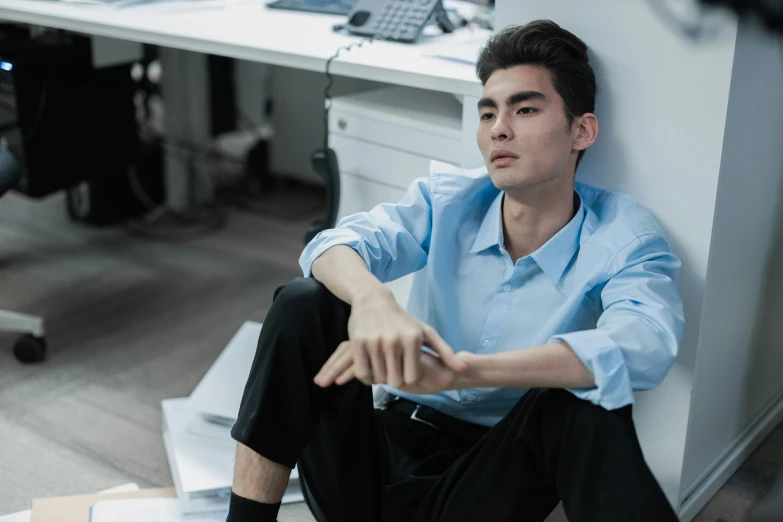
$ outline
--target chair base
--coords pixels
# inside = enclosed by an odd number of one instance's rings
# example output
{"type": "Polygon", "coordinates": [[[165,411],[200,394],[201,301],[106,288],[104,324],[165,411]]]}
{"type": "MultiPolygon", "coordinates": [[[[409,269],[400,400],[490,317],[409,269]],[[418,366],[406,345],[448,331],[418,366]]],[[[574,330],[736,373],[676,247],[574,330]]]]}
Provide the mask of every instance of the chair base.
{"type": "Polygon", "coordinates": [[[4,331],[26,333],[30,334],[36,337],[43,337],[45,333],[44,322],[41,317],[4,310],[0,310],[0,331],[4,331]]]}

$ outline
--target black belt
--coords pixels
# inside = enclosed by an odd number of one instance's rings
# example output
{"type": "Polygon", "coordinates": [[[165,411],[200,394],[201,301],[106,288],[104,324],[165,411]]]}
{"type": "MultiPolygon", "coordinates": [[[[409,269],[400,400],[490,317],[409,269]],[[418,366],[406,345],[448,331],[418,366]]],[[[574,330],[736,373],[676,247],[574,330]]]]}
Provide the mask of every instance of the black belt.
{"type": "Polygon", "coordinates": [[[398,396],[392,396],[385,408],[399,411],[409,417],[412,421],[426,425],[435,430],[464,437],[467,436],[472,438],[482,435],[487,429],[486,427],[463,421],[446,414],[427,406],[416,403],[398,396]]]}

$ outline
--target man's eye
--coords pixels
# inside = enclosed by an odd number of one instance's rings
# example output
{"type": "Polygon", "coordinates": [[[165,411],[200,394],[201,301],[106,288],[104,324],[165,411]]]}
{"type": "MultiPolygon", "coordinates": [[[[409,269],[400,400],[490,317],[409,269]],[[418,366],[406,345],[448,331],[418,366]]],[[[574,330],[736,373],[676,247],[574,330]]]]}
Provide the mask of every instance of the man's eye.
{"type": "Polygon", "coordinates": [[[535,109],[531,107],[522,107],[518,112],[518,114],[532,114],[536,112],[536,109],[535,109]]]}
{"type": "Polygon", "coordinates": [[[491,119],[494,115],[491,113],[483,113],[485,114],[481,114],[480,119],[483,120],[487,120],[491,119]]]}

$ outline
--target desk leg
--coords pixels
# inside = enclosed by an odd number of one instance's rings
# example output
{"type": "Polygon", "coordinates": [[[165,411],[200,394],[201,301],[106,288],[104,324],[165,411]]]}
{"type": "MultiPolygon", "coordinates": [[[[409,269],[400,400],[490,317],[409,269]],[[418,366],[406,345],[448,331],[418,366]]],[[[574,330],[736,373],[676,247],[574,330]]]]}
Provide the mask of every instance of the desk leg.
{"type": "Polygon", "coordinates": [[[209,91],[207,58],[204,54],[161,47],[160,54],[163,70],[162,95],[166,112],[166,138],[164,144],[165,157],[164,168],[167,209],[175,211],[183,211],[211,199],[212,194],[206,153],[210,137],[209,91]]]}

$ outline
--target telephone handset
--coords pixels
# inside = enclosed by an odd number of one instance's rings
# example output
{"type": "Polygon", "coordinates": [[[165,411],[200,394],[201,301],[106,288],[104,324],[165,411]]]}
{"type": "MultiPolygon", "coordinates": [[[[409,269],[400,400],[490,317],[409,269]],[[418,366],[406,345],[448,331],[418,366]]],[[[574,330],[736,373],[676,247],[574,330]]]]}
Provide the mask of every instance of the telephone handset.
{"type": "Polygon", "coordinates": [[[441,0],[360,0],[348,16],[348,21],[344,28],[351,33],[363,36],[380,38],[386,40],[414,43],[428,22],[434,15],[443,32],[453,32],[454,26],[443,9],[441,0]]]}

